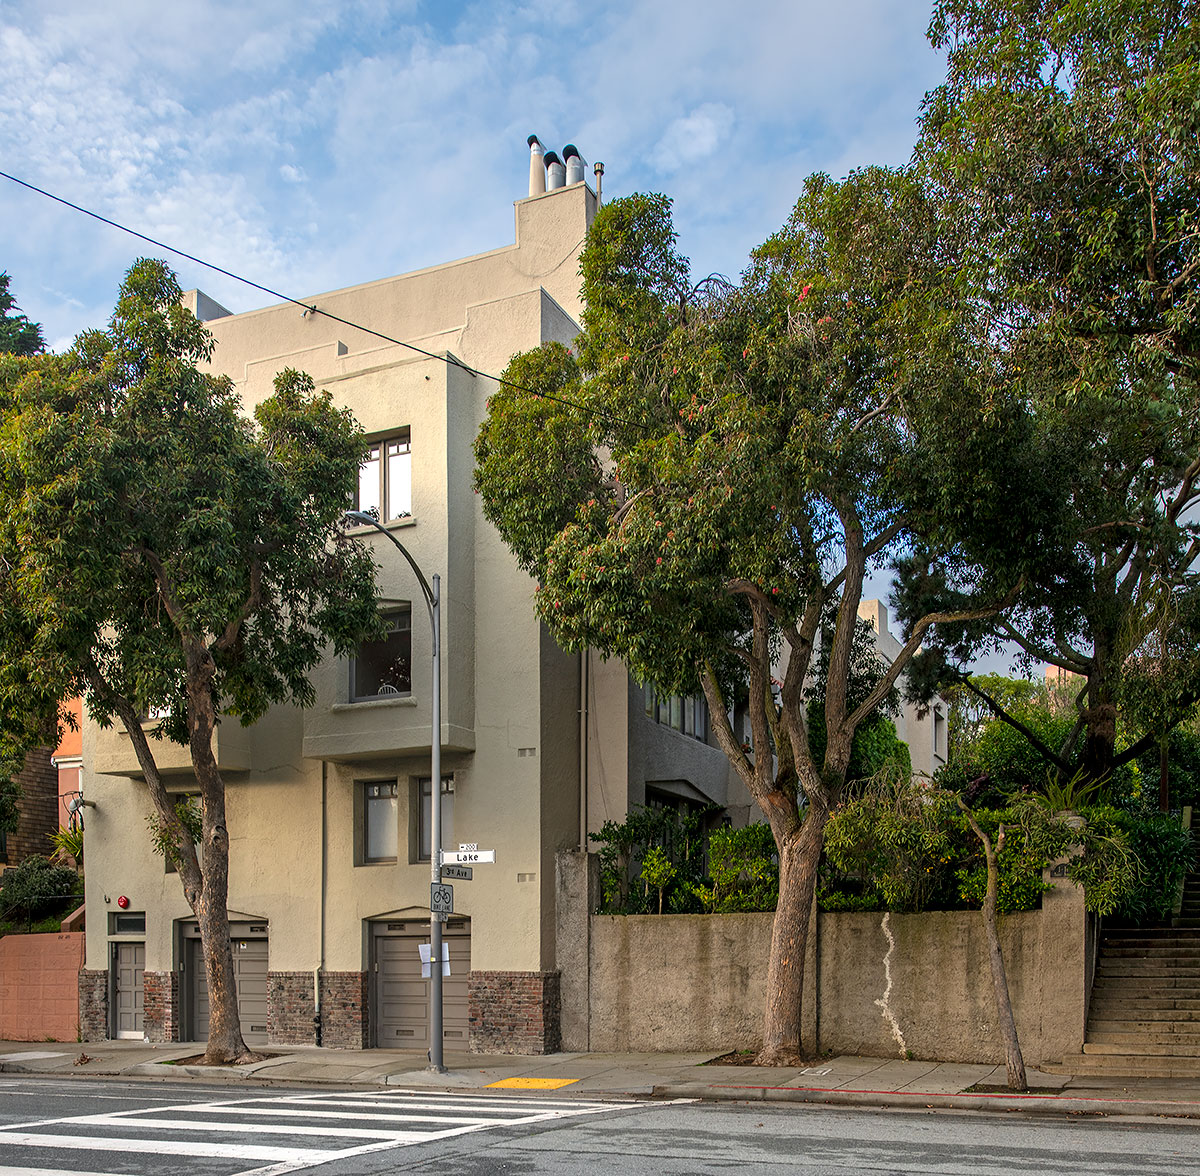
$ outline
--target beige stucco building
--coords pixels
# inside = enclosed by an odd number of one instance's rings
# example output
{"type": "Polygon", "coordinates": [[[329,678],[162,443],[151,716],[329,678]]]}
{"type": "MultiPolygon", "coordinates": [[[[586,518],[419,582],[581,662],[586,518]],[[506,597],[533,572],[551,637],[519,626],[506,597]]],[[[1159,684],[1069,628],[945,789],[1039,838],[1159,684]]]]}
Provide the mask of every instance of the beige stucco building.
{"type": "MultiPolygon", "coordinates": [[[[452,973],[445,985],[447,1046],[538,1052],[557,1047],[560,1009],[555,952],[555,852],[579,847],[588,832],[642,802],[727,805],[743,821],[750,805],[692,702],[652,704],[619,663],[560,652],[533,615],[531,583],[483,516],[472,486],[472,445],[495,383],[466,369],[498,374],[513,354],[548,340],[572,341],[580,313],[578,256],[597,201],[587,182],[579,181],[517,201],[515,242],[487,253],[304,300],[320,310],[419,347],[431,357],[287,303],[234,316],[197,290],[185,299],[214,335],[213,368],[233,378],[248,410],[271,392],[274,375],[287,366],[303,370],[355,415],[375,444],[360,486],[360,506],[372,505],[426,573],[442,575],[442,713],[444,846],[472,841],[497,857],[455,885],[455,910],[446,929],[452,973]]],[[[375,548],[390,638],[351,661],[327,659],[315,673],[316,704],[308,710],[278,707],[251,729],[223,722],[215,739],[227,784],[231,855],[230,908],[244,1033],[250,1042],[427,1048],[427,983],[421,979],[418,949],[428,933],[431,713],[429,624],[413,574],[385,538],[365,528],[359,539],[375,548]]],[[[85,1039],[110,1036],[196,1041],[206,1036],[207,1004],[195,926],[177,878],[149,848],[149,799],[126,733],[84,722],[83,787],[88,800],[87,957],[81,980],[81,1028],[85,1039]]],[[[186,748],[154,744],[173,787],[187,793],[192,780],[186,748]]]]}

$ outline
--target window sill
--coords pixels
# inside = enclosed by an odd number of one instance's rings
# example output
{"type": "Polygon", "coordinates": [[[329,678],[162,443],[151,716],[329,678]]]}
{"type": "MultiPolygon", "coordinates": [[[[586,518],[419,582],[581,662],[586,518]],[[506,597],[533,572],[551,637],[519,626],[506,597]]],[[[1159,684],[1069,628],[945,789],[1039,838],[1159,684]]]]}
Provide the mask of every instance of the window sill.
{"type": "Polygon", "coordinates": [[[399,863],[397,858],[366,860],[355,863],[355,868],[390,867],[394,867],[399,863]]]}
{"type": "MultiPolygon", "coordinates": [[[[387,531],[401,529],[415,525],[417,521],[415,517],[411,515],[386,522],[382,522],[378,525],[387,531]]],[[[364,525],[355,525],[346,528],[345,534],[354,537],[366,536],[378,530],[376,526],[364,525]]]]}
{"type": "Polygon", "coordinates": [[[392,698],[375,698],[352,702],[338,703],[333,704],[331,708],[333,713],[344,713],[352,711],[386,708],[416,707],[419,703],[415,696],[409,695],[392,698]]]}

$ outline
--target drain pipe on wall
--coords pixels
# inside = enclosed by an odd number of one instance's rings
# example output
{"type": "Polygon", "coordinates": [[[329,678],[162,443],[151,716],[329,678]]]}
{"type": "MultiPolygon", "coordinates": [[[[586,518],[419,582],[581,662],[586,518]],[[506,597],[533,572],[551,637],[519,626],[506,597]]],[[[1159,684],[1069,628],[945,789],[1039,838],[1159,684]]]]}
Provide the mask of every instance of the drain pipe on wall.
{"type": "Polygon", "coordinates": [[[588,700],[590,669],[590,651],[586,646],[580,656],[580,676],[581,696],[579,712],[580,716],[580,849],[586,853],[588,848],[588,719],[589,712],[588,700]]]}
{"type": "Polygon", "coordinates": [[[319,960],[313,976],[314,992],[314,1015],[315,1043],[317,1047],[322,1046],[323,1034],[323,1013],[321,1001],[320,978],[325,963],[326,937],[326,904],[327,872],[326,868],[327,788],[328,763],[323,759],[321,763],[320,847],[319,947],[319,960]]]}

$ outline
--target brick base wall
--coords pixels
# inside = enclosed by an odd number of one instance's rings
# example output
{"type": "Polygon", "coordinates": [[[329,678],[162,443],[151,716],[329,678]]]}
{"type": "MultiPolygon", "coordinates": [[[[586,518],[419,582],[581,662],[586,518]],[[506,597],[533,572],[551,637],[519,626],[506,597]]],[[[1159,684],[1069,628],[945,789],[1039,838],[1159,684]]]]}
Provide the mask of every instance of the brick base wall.
{"type": "Polygon", "coordinates": [[[529,972],[471,971],[468,985],[470,1036],[470,1050],[483,1053],[542,1054],[558,1052],[561,1047],[561,1004],[559,974],[555,972],[529,972]]]}
{"type": "Polygon", "coordinates": [[[108,1037],[108,993],[109,975],[107,970],[95,970],[81,969],[78,974],[79,1033],[81,1042],[105,1041],[108,1037]]]}
{"type": "Polygon", "coordinates": [[[367,1049],[370,1041],[369,1012],[369,972],[322,972],[320,976],[321,1011],[321,1043],[325,1048],[367,1049]]]}
{"type": "Polygon", "coordinates": [[[269,1044],[315,1045],[317,1040],[313,974],[309,972],[281,972],[273,971],[268,973],[268,1008],[267,1029],[269,1044]]]}
{"type": "Polygon", "coordinates": [[[145,971],[143,978],[143,1030],[148,1041],[158,1043],[175,1042],[180,1040],[180,1012],[178,972],[172,971],[145,971]]]}

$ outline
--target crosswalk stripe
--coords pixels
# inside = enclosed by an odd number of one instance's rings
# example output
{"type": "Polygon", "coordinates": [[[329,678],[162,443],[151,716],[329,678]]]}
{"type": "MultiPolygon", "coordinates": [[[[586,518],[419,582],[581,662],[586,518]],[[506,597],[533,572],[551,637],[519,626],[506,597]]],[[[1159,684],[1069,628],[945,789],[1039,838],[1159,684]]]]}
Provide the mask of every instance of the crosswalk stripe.
{"type": "MultiPolygon", "coordinates": [[[[344,1121],[383,1122],[390,1123],[413,1122],[441,1122],[465,1124],[476,1123],[492,1126],[502,1126],[515,1120],[486,1118],[478,1115],[447,1115],[415,1114],[403,1111],[388,1114],[369,1112],[358,1112],[351,1114],[335,1111],[308,1109],[263,1107],[250,1110],[239,1107],[207,1107],[203,1113],[210,1115],[246,1115],[253,1114],[261,1118],[290,1117],[309,1119],[323,1118],[344,1121]]],[[[146,1122],[158,1122],[150,1119],[146,1122]]]]}
{"type": "MultiPolygon", "coordinates": [[[[240,1133],[254,1132],[266,1135],[298,1135],[371,1139],[390,1139],[397,1142],[415,1142],[428,1138],[429,1132],[343,1127],[308,1126],[299,1124],[232,1123],[223,1122],[218,1125],[221,1132],[240,1133]]],[[[156,1130],[181,1131],[210,1131],[215,1125],[192,1119],[152,1119],[132,1120],[116,1115],[95,1115],[74,1121],[85,1125],[124,1129],[144,1129],[148,1126],[156,1130]]]]}
{"type": "Polygon", "coordinates": [[[310,1164],[319,1161],[338,1157],[344,1153],[333,1151],[191,1141],[131,1138],[111,1138],[99,1137],[83,1139],[70,1136],[0,1131],[0,1142],[15,1146],[80,1150],[115,1151],[211,1158],[242,1159],[310,1164]]]}

